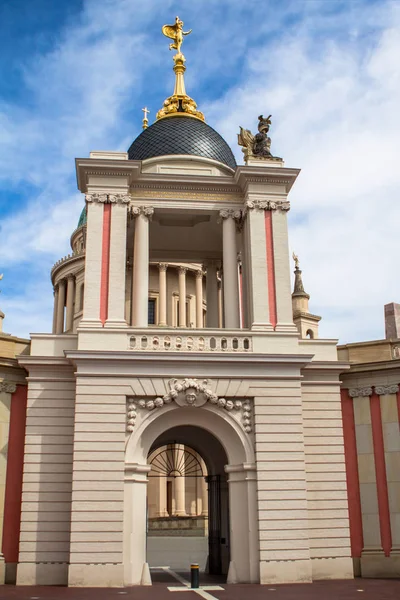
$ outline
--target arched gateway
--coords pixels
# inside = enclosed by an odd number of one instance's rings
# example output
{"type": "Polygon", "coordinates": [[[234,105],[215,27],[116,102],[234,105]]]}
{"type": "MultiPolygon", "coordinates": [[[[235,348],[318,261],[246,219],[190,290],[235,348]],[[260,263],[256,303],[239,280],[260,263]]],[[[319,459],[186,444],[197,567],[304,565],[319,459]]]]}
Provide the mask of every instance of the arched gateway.
{"type": "Polygon", "coordinates": [[[182,407],[173,403],[160,409],[138,414],[137,423],[127,442],[125,472],[124,573],[125,582],[129,584],[138,584],[142,581],[143,569],[146,564],[146,491],[147,477],[150,467],[147,463],[147,457],[156,440],[163,437],[168,440],[170,430],[174,439],[181,443],[190,443],[203,457],[210,471],[210,475],[226,475],[229,488],[229,525],[230,555],[228,581],[234,582],[238,581],[257,582],[259,578],[258,569],[259,560],[256,491],[256,473],[253,447],[241,425],[229,412],[208,403],[198,408],[192,406],[182,407]],[[223,464],[226,455],[227,464],[223,464]],[[223,448],[222,456],[219,446],[223,448]]]}
{"type": "Polygon", "coordinates": [[[229,581],[273,583],[352,577],[339,376],[345,366],[337,361],[336,340],[318,340],[318,316],[310,314],[296,256],[295,293],[291,294],[287,220],[288,194],[299,173],[271,154],[268,133],[271,120],[260,115],[257,135],[241,128],[238,142],[244,147],[245,165],[237,166],[232,151],[220,135],[208,125],[183,86],[184,56],[174,56],[175,94],[166,100],[153,125],[147,124],[127,152],[90,152],[90,157],[76,160],[78,187],[85,196],[86,208],[71,238],[73,254],[57,262],[52,271],[54,290],[53,334],[33,334],[30,354],[19,361],[29,372],[21,519],[13,526],[15,547],[19,546],[18,563],[8,565],[19,585],[54,584],[81,586],[118,586],[148,582],[146,543],[146,501],[150,453],[163,444],[185,444],[197,451],[208,467],[210,511],[209,566],[226,568],[229,581]],[[229,528],[218,530],[217,510],[229,516],[229,528]]]}

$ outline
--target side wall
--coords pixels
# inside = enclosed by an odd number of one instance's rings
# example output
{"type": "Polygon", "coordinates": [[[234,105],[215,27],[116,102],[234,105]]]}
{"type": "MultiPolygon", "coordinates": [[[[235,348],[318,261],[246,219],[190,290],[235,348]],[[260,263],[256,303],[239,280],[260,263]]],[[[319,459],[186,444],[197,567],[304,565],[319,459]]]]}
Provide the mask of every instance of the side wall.
{"type": "Polygon", "coordinates": [[[400,577],[400,424],[400,394],[399,389],[400,373],[398,368],[388,371],[370,371],[363,373],[349,373],[344,376],[342,394],[344,426],[346,431],[346,421],[349,451],[353,447],[354,459],[348,460],[349,500],[351,509],[355,516],[351,529],[352,545],[356,549],[355,557],[360,574],[364,577],[400,577]],[[354,418],[352,428],[349,421],[354,418]]]}
{"type": "Polygon", "coordinates": [[[313,372],[309,369],[305,369],[302,384],[302,400],[304,431],[307,490],[308,521],[313,580],[340,578],[353,578],[353,566],[351,557],[349,519],[347,495],[345,462],[341,410],[340,389],[337,375],[329,372],[313,372]]]}
{"type": "Polygon", "coordinates": [[[19,562],[17,572],[17,585],[65,585],[68,581],[69,548],[70,544],[70,522],[72,478],[73,436],[75,392],[75,383],[73,369],[62,360],[54,360],[54,364],[43,367],[29,365],[27,413],[26,429],[19,562]]]}

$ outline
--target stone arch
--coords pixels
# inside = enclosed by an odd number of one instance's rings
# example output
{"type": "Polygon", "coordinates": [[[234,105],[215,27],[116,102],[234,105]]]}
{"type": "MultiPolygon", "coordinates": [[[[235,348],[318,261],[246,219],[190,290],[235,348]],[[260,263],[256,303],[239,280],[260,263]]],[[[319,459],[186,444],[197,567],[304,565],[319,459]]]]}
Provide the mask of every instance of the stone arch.
{"type": "MultiPolygon", "coordinates": [[[[148,580],[148,567],[146,561],[146,494],[147,474],[150,468],[147,463],[147,457],[157,439],[172,428],[192,426],[214,437],[224,449],[228,463],[224,466],[228,477],[230,523],[231,557],[227,582],[259,582],[259,554],[256,494],[256,473],[253,444],[251,439],[240,424],[225,411],[208,405],[199,408],[171,405],[148,412],[129,437],[126,446],[125,471],[124,567],[124,578],[126,586],[144,583],[148,580]]],[[[195,448],[212,467],[212,460],[207,455],[207,442],[202,449],[198,442],[195,448]]]]}

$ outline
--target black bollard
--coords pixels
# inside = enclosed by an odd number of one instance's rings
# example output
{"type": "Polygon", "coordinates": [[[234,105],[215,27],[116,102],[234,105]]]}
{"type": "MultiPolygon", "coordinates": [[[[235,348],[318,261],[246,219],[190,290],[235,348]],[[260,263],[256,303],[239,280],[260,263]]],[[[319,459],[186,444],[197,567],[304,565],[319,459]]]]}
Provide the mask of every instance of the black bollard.
{"type": "Polygon", "coordinates": [[[191,565],[191,589],[195,589],[199,588],[199,565],[195,563],[191,565]]]}

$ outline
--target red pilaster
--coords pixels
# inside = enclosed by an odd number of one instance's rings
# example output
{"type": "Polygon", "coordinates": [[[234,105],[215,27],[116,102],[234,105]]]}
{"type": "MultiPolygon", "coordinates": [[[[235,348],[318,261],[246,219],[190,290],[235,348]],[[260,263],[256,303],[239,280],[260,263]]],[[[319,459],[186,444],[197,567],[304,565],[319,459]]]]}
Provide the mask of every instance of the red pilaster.
{"type": "Polygon", "coordinates": [[[276,291],[275,280],[274,250],[273,245],[272,211],[265,211],[265,221],[266,243],[267,278],[268,282],[268,293],[269,315],[271,325],[275,328],[277,323],[276,291]]]}
{"type": "Polygon", "coordinates": [[[386,468],[381,411],[380,402],[380,397],[374,392],[370,398],[370,404],[372,428],[372,433],[374,453],[377,491],[381,540],[382,547],[386,556],[389,556],[392,544],[390,514],[386,468]]]}
{"type": "Polygon", "coordinates": [[[2,543],[2,551],[6,563],[18,563],[21,510],[23,469],[27,398],[27,386],[21,385],[17,385],[16,391],[12,394],[10,414],[9,435],[7,458],[6,483],[5,493],[4,516],[3,538],[2,543]]]}
{"type": "Polygon", "coordinates": [[[102,240],[102,254],[101,277],[100,300],[100,319],[104,327],[104,325],[108,316],[108,301],[109,279],[110,255],[110,243],[111,221],[111,204],[104,204],[102,240]]]}
{"type": "Polygon", "coordinates": [[[362,520],[359,480],[356,439],[353,399],[350,397],[347,389],[341,389],[341,398],[343,427],[345,456],[346,476],[348,496],[349,516],[351,547],[352,557],[361,557],[361,553],[364,545],[363,539],[362,520]]]}

